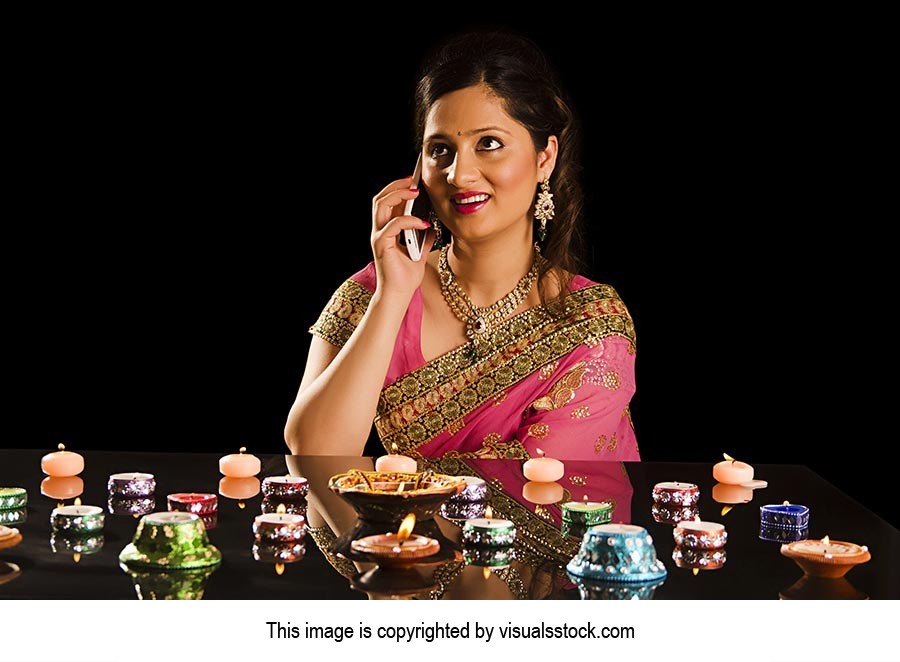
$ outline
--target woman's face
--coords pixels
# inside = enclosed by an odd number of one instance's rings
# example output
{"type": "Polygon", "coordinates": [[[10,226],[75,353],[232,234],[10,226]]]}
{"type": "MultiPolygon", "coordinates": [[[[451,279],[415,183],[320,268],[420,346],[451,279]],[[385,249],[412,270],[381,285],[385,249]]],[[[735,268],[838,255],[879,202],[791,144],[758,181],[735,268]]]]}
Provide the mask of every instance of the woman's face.
{"type": "Polygon", "coordinates": [[[551,136],[545,149],[537,152],[528,130],[507,114],[500,99],[492,94],[487,86],[480,84],[449,93],[439,98],[428,112],[424,130],[422,179],[433,206],[439,217],[456,238],[466,241],[476,241],[498,235],[511,228],[530,228],[531,213],[537,185],[550,175],[555,164],[557,141],[555,136],[551,136]]]}

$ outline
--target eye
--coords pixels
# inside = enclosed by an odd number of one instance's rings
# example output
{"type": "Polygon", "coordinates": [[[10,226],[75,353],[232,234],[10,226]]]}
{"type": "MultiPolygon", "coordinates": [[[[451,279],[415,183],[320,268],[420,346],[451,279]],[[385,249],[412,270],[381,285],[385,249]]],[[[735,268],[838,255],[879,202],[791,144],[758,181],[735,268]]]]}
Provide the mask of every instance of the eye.
{"type": "Polygon", "coordinates": [[[480,142],[480,146],[482,146],[484,151],[494,151],[503,147],[503,144],[497,139],[493,137],[489,136],[484,136],[480,142]],[[489,146],[493,144],[496,146],[489,146]]]}
{"type": "Polygon", "coordinates": [[[433,158],[438,158],[446,155],[447,146],[441,143],[437,143],[432,145],[429,151],[430,156],[433,158]]]}

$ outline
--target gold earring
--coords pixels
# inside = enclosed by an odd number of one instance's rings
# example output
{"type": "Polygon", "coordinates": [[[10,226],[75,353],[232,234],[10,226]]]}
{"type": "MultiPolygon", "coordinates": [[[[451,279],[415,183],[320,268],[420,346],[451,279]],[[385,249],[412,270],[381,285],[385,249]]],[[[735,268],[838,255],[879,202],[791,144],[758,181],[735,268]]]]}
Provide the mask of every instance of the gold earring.
{"type": "Polygon", "coordinates": [[[550,192],[549,183],[549,177],[540,183],[541,190],[537,197],[535,204],[534,215],[540,222],[540,241],[545,241],[547,232],[547,222],[553,219],[555,212],[553,200],[553,196],[550,192]]]}
{"type": "Polygon", "coordinates": [[[434,245],[435,248],[440,248],[442,245],[442,228],[438,217],[434,210],[430,210],[427,215],[427,219],[431,224],[436,234],[434,245]]]}

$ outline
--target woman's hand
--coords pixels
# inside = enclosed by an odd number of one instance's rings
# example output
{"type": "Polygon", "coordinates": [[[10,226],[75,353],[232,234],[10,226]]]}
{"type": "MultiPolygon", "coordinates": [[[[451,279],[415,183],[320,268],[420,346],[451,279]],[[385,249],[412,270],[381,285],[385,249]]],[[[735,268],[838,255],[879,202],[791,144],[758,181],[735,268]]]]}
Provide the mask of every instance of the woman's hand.
{"type": "Polygon", "coordinates": [[[393,181],[373,198],[373,226],[371,238],[377,277],[377,290],[384,294],[396,295],[411,298],[413,293],[420,285],[424,276],[426,257],[433,245],[435,239],[434,230],[428,230],[421,258],[418,262],[412,260],[398,241],[399,237],[404,229],[420,229],[430,228],[430,224],[417,217],[401,215],[407,201],[422,194],[421,189],[409,190],[413,178],[409,177],[393,181]]]}

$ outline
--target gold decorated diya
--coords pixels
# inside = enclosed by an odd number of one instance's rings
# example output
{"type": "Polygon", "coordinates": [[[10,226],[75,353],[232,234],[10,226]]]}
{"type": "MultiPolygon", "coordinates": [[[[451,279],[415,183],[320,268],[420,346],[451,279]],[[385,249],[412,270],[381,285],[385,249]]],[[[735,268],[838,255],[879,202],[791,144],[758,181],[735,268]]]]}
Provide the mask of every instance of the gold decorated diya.
{"type": "Polygon", "coordinates": [[[395,529],[406,514],[413,513],[418,520],[432,519],[439,511],[441,505],[453,495],[465,489],[466,481],[458,477],[439,474],[429,471],[414,473],[352,470],[346,473],[335,475],[329,481],[329,488],[346,500],[354,507],[361,519],[388,524],[382,531],[395,529]]]}
{"type": "Polygon", "coordinates": [[[837,578],[842,577],[855,566],[869,561],[871,556],[867,547],[843,541],[833,541],[827,536],[820,540],[802,540],[782,545],[780,550],[782,555],[792,559],[806,574],[814,577],[837,578]]]}

